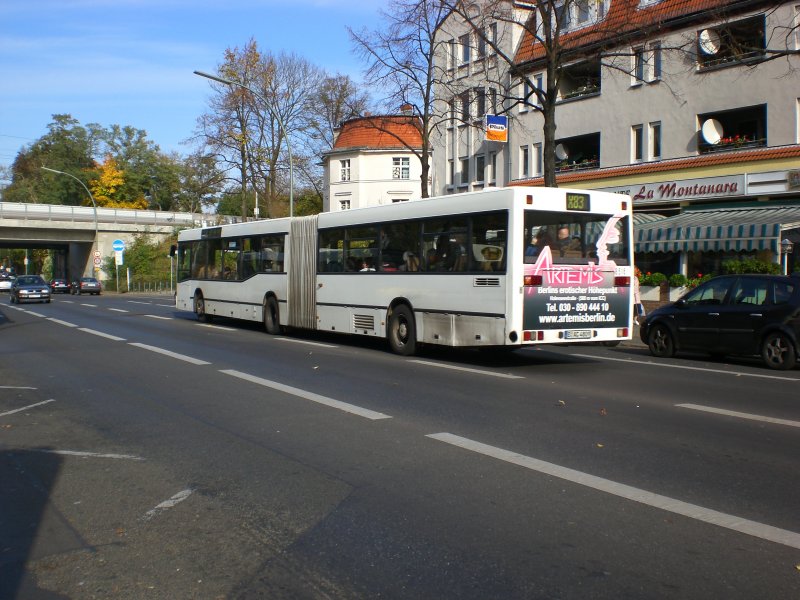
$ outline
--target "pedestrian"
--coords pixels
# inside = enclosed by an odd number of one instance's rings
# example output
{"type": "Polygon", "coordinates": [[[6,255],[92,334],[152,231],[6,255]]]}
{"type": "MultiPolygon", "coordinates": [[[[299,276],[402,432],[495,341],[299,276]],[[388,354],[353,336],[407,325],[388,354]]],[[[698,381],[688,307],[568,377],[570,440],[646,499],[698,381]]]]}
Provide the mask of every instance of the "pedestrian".
{"type": "Polygon", "coordinates": [[[641,298],[639,276],[641,273],[637,266],[634,270],[633,285],[634,318],[633,320],[636,325],[640,325],[640,319],[644,319],[646,315],[644,307],[641,298]]]}

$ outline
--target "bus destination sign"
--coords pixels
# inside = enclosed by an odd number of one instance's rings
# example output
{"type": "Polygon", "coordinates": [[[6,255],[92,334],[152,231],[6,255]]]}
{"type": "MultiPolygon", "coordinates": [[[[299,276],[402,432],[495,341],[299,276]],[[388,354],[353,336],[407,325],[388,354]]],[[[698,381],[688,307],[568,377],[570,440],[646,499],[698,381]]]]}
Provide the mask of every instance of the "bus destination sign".
{"type": "Polygon", "coordinates": [[[582,193],[566,193],[566,206],[567,210],[580,211],[590,211],[590,195],[582,193]]]}

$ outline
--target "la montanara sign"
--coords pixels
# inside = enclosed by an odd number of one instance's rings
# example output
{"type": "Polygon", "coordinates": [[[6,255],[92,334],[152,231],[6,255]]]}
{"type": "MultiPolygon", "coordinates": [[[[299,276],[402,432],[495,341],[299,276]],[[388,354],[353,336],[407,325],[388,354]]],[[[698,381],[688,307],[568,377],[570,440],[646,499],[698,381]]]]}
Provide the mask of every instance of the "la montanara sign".
{"type": "Polygon", "coordinates": [[[666,181],[655,183],[638,184],[608,188],[600,188],[601,190],[630,195],[635,205],[712,198],[738,197],[745,194],[745,175],[740,175],[731,176],[683,180],[666,181]]]}

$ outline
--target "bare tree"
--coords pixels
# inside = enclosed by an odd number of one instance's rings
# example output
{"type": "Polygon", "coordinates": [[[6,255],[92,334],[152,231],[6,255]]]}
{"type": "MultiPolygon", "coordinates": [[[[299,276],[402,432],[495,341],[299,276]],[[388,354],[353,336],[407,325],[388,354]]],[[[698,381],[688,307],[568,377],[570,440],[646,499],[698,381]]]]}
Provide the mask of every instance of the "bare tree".
{"type": "Polygon", "coordinates": [[[402,106],[410,106],[418,119],[413,119],[420,129],[421,147],[415,147],[388,128],[381,128],[379,119],[374,121],[376,127],[395,138],[417,157],[421,164],[421,197],[429,197],[431,133],[443,123],[446,117],[447,104],[436,99],[434,92],[437,82],[443,81],[437,68],[436,56],[444,47],[439,31],[450,11],[446,3],[438,0],[392,0],[387,9],[380,12],[387,22],[387,27],[379,31],[349,31],[356,53],[366,62],[366,81],[384,94],[384,106],[392,113],[402,106]]]}

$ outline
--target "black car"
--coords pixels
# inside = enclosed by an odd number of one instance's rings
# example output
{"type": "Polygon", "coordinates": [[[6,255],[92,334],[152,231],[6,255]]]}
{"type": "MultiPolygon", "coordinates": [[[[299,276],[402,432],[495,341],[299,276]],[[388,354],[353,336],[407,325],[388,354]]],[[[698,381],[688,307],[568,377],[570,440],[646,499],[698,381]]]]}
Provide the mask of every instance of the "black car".
{"type": "Polygon", "coordinates": [[[65,279],[58,278],[54,278],[49,283],[51,290],[52,294],[59,293],[69,293],[71,286],[69,282],[65,279]]]}
{"type": "Polygon", "coordinates": [[[82,277],[76,281],[72,282],[70,290],[72,294],[80,295],[86,293],[97,295],[101,295],[101,284],[95,277],[82,277]]]}
{"type": "Polygon", "coordinates": [[[46,281],[40,275],[20,275],[14,282],[10,290],[10,303],[21,303],[27,301],[51,302],[51,291],[46,281]]]}
{"type": "Polygon", "coordinates": [[[676,302],[661,307],[649,313],[640,328],[640,337],[649,347],[652,354],[659,357],[671,357],[678,351],[699,351],[718,356],[731,355],[760,355],[767,366],[774,369],[791,369],[796,365],[800,344],[800,277],[771,275],[727,275],[711,279],[686,294],[676,302]]]}

